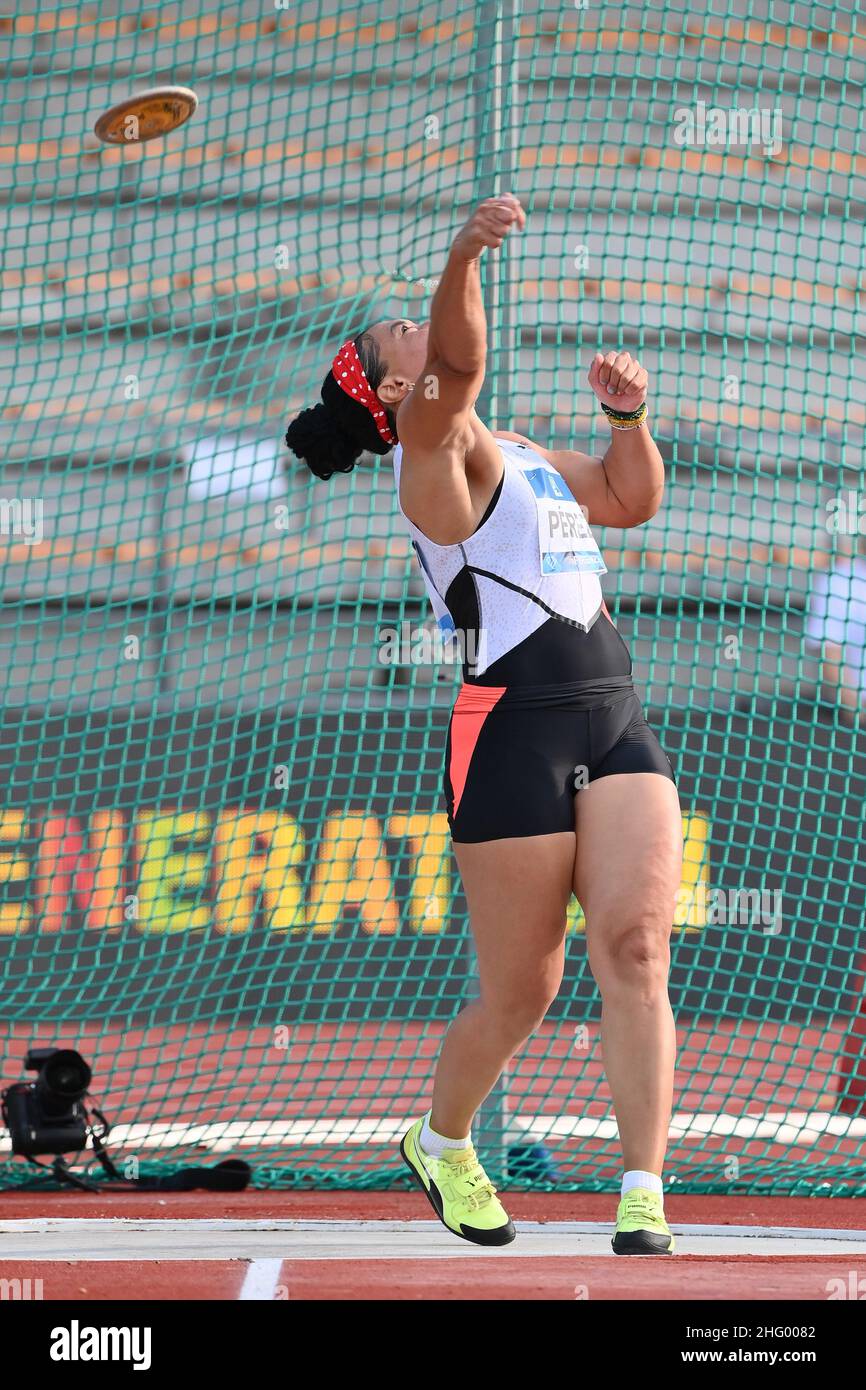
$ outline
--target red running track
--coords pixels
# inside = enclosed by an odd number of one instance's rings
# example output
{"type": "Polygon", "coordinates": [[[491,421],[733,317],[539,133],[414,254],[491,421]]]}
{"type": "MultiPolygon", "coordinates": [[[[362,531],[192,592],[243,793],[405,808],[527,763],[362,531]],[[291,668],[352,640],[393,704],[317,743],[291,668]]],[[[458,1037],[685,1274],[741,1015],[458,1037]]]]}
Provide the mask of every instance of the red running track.
{"type": "MultiPolygon", "coordinates": [[[[857,1281],[866,1290],[866,1256],[685,1256],[648,1260],[605,1257],[486,1256],[479,1251],[468,1265],[465,1259],[284,1260],[274,1274],[272,1296],[279,1300],[479,1300],[577,1300],[591,1294],[591,1299],[828,1300],[828,1280],[857,1281]]],[[[210,1218],[338,1220],[426,1220],[429,1215],[425,1202],[411,1193],[250,1193],[228,1197],[211,1194],[42,1195],[5,1193],[0,1204],[2,1220],[44,1217],[210,1218]]],[[[241,1260],[87,1261],[0,1261],[0,1279],[42,1279],[44,1300],[236,1300],[241,1293],[250,1263],[241,1260]]],[[[671,1196],[666,1204],[673,1224],[866,1229],[866,1199],[671,1196]]],[[[610,1221],[615,1203],[613,1194],[514,1194],[507,1201],[516,1222],[553,1220],[610,1221]]]]}
{"type": "MultiPolygon", "coordinates": [[[[827,1284],[832,1277],[849,1286],[853,1272],[861,1288],[866,1286],[866,1260],[855,1257],[738,1257],[727,1260],[688,1255],[663,1262],[651,1260],[614,1261],[591,1256],[576,1263],[564,1257],[523,1259],[503,1257],[487,1263],[483,1275],[474,1261],[470,1272],[465,1261],[442,1259],[407,1266],[407,1260],[367,1260],[361,1265],[333,1260],[284,1261],[278,1273],[275,1301],[469,1301],[582,1301],[590,1289],[592,1301],[658,1300],[671,1301],[828,1301],[827,1284]]],[[[171,1261],[161,1262],[53,1262],[35,1269],[32,1262],[0,1262],[0,1279],[44,1279],[43,1301],[237,1301],[248,1270],[245,1261],[171,1261]]]]}

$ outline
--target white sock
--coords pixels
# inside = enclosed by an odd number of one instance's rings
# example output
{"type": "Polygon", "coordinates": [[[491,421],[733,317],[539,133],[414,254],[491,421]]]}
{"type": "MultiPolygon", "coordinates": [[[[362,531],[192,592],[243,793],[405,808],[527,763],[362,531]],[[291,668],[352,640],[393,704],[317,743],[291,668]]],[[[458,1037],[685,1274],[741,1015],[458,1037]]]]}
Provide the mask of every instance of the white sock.
{"type": "Polygon", "coordinates": [[[663,1196],[664,1190],[661,1177],[646,1171],[638,1170],[629,1170],[623,1174],[621,1196],[625,1196],[628,1191],[635,1188],[642,1188],[663,1196]]]}
{"type": "Polygon", "coordinates": [[[446,1150],[461,1150],[467,1148],[471,1142],[471,1136],[461,1139],[454,1139],[445,1137],[432,1130],[429,1123],[431,1112],[428,1112],[424,1119],[420,1137],[421,1147],[430,1155],[439,1158],[443,1157],[446,1150]]]}

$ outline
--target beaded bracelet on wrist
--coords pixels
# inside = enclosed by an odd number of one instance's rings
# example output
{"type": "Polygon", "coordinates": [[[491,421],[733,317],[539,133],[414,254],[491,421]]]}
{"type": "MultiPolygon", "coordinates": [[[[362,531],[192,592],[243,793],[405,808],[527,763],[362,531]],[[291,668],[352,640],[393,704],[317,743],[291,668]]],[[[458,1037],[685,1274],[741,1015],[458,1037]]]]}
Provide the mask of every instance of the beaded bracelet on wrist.
{"type": "Polygon", "coordinates": [[[603,411],[608,418],[612,428],[628,430],[639,428],[646,419],[648,414],[647,406],[645,402],[634,412],[623,412],[612,409],[603,403],[599,402],[603,411]]]}

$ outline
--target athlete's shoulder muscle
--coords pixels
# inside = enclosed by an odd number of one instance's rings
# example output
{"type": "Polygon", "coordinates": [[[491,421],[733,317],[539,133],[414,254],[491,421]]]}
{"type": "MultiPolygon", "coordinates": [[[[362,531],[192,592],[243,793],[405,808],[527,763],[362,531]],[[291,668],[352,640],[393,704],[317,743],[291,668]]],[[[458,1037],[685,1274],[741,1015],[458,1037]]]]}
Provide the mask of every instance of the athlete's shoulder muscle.
{"type": "Polygon", "coordinates": [[[549,462],[551,461],[551,452],[527,437],[519,433],[502,430],[497,429],[494,433],[495,438],[511,441],[524,444],[532,449],[544,458],[549,462]]]}
{"type": "Polygon", "coordinates": [[[540,455],[560,473],[575,499],[585,510],[590,524],[620,527],[624,525],[621,506],[610,490],[602,458],[590,456],[577,451],[564,451],[547,449],[525,436],[511,432],[497,431],[499,437],[524,443],[540,455]]]}
{"type": "Polygon", "coordinates": [[[501,454],[491,433],[472,410],[459,431],[434,444],[410,427],[404,434],[402,407],[398,419],[403,461],[400,482],[400,501],[403,512],[427,537],[438,544],[456,544],[469,539],[492,496],[502,472],[501,454]]]}
{"type": "Polygon", "coordinates": [[[553,466],[558,468],[558,461],[566,461],[569,466],[575,466],[581,463],[595,466],[600,464],[600,459],[574,451],[557,451],[546,448],[530,438],[519,433],[497,430],[495,433],[496,437],[525,444],[536,452],[553,466]]]}

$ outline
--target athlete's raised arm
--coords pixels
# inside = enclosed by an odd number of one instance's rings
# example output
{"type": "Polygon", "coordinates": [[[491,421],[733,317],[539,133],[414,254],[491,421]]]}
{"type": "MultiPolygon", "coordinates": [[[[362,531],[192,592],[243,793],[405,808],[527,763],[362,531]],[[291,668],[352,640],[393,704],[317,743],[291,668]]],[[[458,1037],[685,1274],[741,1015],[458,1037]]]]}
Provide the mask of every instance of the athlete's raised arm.
{"type": "Polygon", "coordinates": [[[603,457],[594,457],[572,450],[549,450],[522,436],[497,432],[502,437],[524,440],[545,457],[563,476],[576,500],[586,509],[589,523],[624,528],[639,525],[654,516],[661,502],[664,486],[664,464],[646,419],[648,373],[628,352],[595,354],[588,376],[589,384],[602,405],[611,426],[611,443],[603,457]]]}
{"type": "Polygon", "coordinates": [[[517,198],[506,195],[483,201],[456,236],[432,303],[426,358],[422,373],[400,406],[397,419],[403,454],[399,500],[405,514],[432,540],[446,545],[467,539],[480,519],[501,475],[502,459],[490,433],[474,415],[474,407],[485,375],[487,332],[481,289],[480,260],[485,250],[499,248],[511,229],[525,226],[525,214],[517,198]]]}

